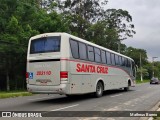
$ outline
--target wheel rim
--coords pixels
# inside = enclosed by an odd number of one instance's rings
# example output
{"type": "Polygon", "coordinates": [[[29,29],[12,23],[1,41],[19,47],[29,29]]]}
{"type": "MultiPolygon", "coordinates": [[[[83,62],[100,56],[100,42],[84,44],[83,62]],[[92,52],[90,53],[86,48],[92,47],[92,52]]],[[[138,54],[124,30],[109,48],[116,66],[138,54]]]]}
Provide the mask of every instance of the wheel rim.
{"type": "Polygon", "coordinates": [[[98,85],[97,88],[97,93],[100,95],[102,91],[102,89],[100,85],[98,85]]]}

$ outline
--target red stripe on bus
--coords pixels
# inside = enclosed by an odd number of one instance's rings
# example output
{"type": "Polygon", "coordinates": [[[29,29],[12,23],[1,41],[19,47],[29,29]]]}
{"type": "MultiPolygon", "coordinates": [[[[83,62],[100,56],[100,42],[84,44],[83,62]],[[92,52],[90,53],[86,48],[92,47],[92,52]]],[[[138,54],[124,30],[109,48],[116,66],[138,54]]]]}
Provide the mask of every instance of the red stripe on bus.
{"type": "Polygon", "coordinates": [[[84,63],[96,65],[102,66],[106,66],[112,68],[117,68],[125,72],[126,74],[127,72],[128,78],[129,76],[131,80],[132,80],[130,75],[129,75],[127,71],[119,67],[114,66],[110,66],[99,64],[88,62],[83,62],[79,60],[74,60],[63,58],[61,60],[69,61],[76,62],[84,63]]]}
{"type": "Polygon", "coordinates": [[[78,62],[85,63],[97,65],[103,66],[107,66],[108,67],[107,65],[99,64],[94,63],[90,62],[83,62],[79,60],[75,60],[67,59],[60,59],[63,60],[69,61],[78,62]]]}

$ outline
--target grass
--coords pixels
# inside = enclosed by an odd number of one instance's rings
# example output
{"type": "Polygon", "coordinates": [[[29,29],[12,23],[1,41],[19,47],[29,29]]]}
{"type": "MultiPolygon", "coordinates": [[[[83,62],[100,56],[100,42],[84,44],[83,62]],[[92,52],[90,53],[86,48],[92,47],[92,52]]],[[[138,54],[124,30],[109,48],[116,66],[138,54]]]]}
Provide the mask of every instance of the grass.
{"type": "Polygon", "coordinates": [[[140,80],[136,80],[136,84],[147,83],[151,81],[147,79],[146,81],[146,79],[142,81],[140,80]]]}
{"type": "Polygon", "coordinates": [[[158,113],[158,117],[153,117],[153,120],[160,120],[159,114],[158,113]]]}
{"type": "Polygon", "coordinates": [[[153,120],[160,120],[160,111],[158,111],[158,117],[153,117],[153,120]]]}
{"type": "Polygon", "coordinates": [[[13,97],[26,96],[31,96],[33,94],[25,91],[11,91],[7,92],[3,91],[1,92],[0,93],[0,98],[8,98],[13,97]]]}

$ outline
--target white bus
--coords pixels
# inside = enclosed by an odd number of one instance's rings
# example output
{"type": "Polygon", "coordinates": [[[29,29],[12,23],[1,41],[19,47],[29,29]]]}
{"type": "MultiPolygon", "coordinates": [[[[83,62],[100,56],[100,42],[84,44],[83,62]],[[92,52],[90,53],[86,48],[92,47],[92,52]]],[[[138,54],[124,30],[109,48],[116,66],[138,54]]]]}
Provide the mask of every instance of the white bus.
{"type": "Polygon", "coordinates": [[[30,38],[28,47],[27,62],[27,69],[26,76],[27,88],[29,92],[35,93],[58,94],[64,94],[68,96],[77,94],[94,93],[98,97],[102,96],[103,91],[111,89],[123,88],[127,91],[130,86],[134,86],[135,82],[135,65],[134,60],[128,57],[118,53],[95,44],[74,36],[66,33],[44,33],[30,38]]]}

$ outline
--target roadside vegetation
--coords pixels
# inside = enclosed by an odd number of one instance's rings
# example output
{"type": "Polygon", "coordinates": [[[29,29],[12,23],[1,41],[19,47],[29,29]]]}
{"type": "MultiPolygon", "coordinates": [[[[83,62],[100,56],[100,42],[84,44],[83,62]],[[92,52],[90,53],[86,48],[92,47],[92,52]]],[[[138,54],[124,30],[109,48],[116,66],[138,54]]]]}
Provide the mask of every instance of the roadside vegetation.
{"type": "MultiPolygon", "coordinates": [[[[153,117],[153,120],[160,120],[160,117],[153,117]]],[[[160,116],[160,114],[157,115],[160,116]]]]}
{"type": "Polygon", "coordinates": [[[12,91],[6,92],[8,91],[2,91],[4,92],[0,92],[0,98],[9,98],[13,97],[26,96],[31,96],[33,94],[25,91],[12,91]]]}
{"type": "Polygon", "coordinates": [[[150,81],[149,79],[144,79],[142,82],[139,78],[137,81],[136,79],[136,84],[147,83],[151,82],[150,81]]]}

